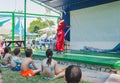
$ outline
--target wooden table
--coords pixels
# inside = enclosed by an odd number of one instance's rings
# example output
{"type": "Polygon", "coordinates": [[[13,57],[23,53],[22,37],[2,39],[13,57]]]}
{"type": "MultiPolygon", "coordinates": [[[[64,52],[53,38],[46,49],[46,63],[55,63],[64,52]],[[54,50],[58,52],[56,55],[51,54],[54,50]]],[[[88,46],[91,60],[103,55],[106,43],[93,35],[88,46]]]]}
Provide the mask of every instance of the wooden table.
{"type": "Polygon", "coordinates": [[[23,44],[24,46],[24,41],[22,40],[13,40],[15,41],[9,40],[5,40],[5,46],[10,46],[12,44],[10,43],[14,43],[19,47],[23,46],[21,45],[23,44]]]}

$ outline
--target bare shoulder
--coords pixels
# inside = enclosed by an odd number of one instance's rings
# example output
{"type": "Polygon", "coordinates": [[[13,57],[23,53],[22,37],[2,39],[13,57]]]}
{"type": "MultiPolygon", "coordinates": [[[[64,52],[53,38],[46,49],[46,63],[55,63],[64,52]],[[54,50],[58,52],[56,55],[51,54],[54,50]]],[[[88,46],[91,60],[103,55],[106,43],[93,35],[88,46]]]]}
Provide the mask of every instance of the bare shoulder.
{"type": "Polygon", "coordinates": [[[49,59],[46,58],[41,61],[44,62],[45,62],[49,59]]]}
{"type": "Polygon", "coordinates": [[[46,63],[47,59],[43,59],[41,62],[41,64],[42,64],[46,63]]]}
{"type": "Polygon", "coordinates": [[[26,58],[28,61],[33,62],[32,58],[26,58]]]}
{"type": "Polygon", "coordinates": [[[57,64],[57,61],[53,59],[52,60],[53,63],[57,64]]]}
{"type": "Polygon", "coordinates": [[[30,62],[34,61],[30,58],[23,58],[22,61],[25,62],[23,61],[27,62],[25,61],[30,62]]]}

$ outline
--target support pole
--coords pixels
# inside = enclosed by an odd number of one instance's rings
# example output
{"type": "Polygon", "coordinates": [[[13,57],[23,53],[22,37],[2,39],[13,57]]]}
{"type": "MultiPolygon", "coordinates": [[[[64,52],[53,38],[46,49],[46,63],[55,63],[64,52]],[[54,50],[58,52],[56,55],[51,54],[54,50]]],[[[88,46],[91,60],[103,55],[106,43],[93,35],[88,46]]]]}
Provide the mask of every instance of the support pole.
{"type": "Polygon", "coordinates": [[[26,49],[26,0],[24,0],[24,49],[26,49]]]}
{"type": "MultiPolygon", "coordinates": [[[[14,41],[14,34],[15,22],[15,15],[13,11],[12,14],[12,41],[14,41]]],[[[14,47],[14,43],[12,43],[12,47],[14,47]]]]}

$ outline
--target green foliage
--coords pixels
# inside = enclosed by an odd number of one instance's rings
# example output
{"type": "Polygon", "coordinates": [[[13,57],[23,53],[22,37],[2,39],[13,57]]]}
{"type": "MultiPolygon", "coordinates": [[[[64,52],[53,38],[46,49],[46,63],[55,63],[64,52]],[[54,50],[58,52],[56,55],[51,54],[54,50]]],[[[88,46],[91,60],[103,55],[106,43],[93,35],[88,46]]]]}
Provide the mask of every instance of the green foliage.
{"type": "Polygon", "coordinates": [[[30,27],[28,27],[28,31],[32,33],[38,33],[39,30],[44,28],[50,26],[54,25],[54,22],[50,20],[44,21],[43,22],[41,18],[37,18],[37,20],[33,20],[30,24],[30,27]]]}
{"type": "Polygon", "coordinates": [[[35,25],[33,31],[33,32],[38,33],[39,27],[40,26],[35,25]]]}
{"type": "Polygon", "coordinates": [[[45,21],[45,23],[49,23],[50,26],[54,25],[54,22],[50,20],[46,20],[48,21],[45,21]]]}
{"type": "Polygon", "coordinates": [[[45,34],[47,32],[41,31],[40,30],[39,35],[45,34]]]}

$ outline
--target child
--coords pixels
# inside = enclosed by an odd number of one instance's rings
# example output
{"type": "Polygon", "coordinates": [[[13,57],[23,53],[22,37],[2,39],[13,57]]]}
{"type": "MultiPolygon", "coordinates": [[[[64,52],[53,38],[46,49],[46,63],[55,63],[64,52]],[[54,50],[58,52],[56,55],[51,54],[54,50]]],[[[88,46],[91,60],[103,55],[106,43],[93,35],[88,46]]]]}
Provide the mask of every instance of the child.
{"type": "Polygon", "coordinates": [[[42,61],[41,66],[43,74],[45,77],[45,79],[50,80],[57,78],[63,77],[64,75],[64,71],[63,73],[64,69],[62,70],[63,69],[59,70],[58,69],[57,64],[58,66],[57,62],[57,60],[56,62],[53,58],[52,60],[53,52],[51,49],[48,49],[46,52],[46,54],[47,58],[42,61]]]}
{"type": "Polygon", "coordinates": [[[12,57],[11,52],[11,48],[7,46],[8,47],[5,47],[3,56],[2,57],[2,62],[1,65],[2,63],[1,67],[9,67],[11,62],[12,57]]]}
{"type": "Polygon", "coordinates": [[[1,59],[4,53],[4,49],[3,44],[4,42],[2,38],[0,38],[0,59],[1,59]]]}
{"type": "Polygon", "coordinates": [[[80,68],[74,65],[71,65],[66,69],[65,74],[65,79],[67,82],[68,83],[79,83],[81,81],[82,73],[80,68]]]}
{"type": "Polygon", "coordinates": [[[20,48],[15,48],[14,53],[15,56],[12,57],[11,65],[11,69],[14,71],[20,71],[21,60],[20,59],[20,48]]]}
{"type": "Polygon", "coordinates": [[[21,67],[21,71],[20,74],[25,77],[34,76],[34,75],[39,73],[40,71],[35,65],[33,60],[32,59],[32,49],[27,49],[25,53],[26,55],[26,59],[25,57],[22,61],[21,67]],[[29,68],[30,64],[32,64],[32,66],[33,66],[35,70],[33,70],[29,68]]]}

